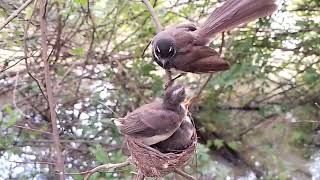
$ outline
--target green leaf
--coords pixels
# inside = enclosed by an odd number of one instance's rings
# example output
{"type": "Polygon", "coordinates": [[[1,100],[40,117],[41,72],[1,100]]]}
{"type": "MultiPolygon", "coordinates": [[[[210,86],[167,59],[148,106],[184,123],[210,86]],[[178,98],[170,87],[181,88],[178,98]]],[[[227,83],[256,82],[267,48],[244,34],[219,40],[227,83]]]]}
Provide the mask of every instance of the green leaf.
{"type": "Polygon", "coordinates": [[[12,116],[7,122],[5,126],[7,128],[11,127],[11,126],[15,125],[16,122],[18,118],[16,117],[18,116],[12,116]]]}
{"type": "Polygon", "coordinates": [[[312,86],[312,85],[316,84],[319,79],[319,74],[317,74],[316,70],[312,68],[308,68],[305,72],[303,77],[306,82],[310,85],[312,86]]]}
{"type": "Polygon", "coordinates": [[[150,72],[156,70],[156,68],[154,64],[149,64],[151,63],[147,64],[144,64],[142,67],[142,72],[143,76],[150,76],[150,72]]]}
{"type": "Polygon", "coordinates": [[[275,126],[275,130],[279,133],[283,133],[286,127],[286,125],[284,123],[280,122],[278,122],[275,126]]]}
{"type": "Polygon", "coordinates": [[[19,113],[15,111],[10,107],[12,106],[8,106],[8,105],[4,107],[4,111],[8,114],[8,120],[5,121],[5,127],[8,128],[12,126],[16,123],[19,118],[19,113]]]}
{"type": "Polygon", "coordinates": [[[84,56],[85,50],[84,52],[84,48],[80,47],[78,48],[76,48],[72,50],[71,51],[70,53],[75,56],[80,56],[80,57],[84,56]]]}
{"type": "Polygon", "coordinates": [[[214,145],[218,148],[216,149],[219,149],[224,146],[224,140],[220,139],[215,139],[214,141],[214,145]]]}
{"type": "Polygon", "coordinates": [[[71,176],[76,180],[83,180],[83,177],[79,174],[71,176]]]}
{"type": "Polygon", "coordinates": [[[233,141],[227,143],[229,147],[233,149],[233,150],[237,150],[238,149],[238,145],[237,142],[233,141]]]}
{"type": "Polygon", "coordinates": [[[80,5],[84,7],[86,7],[88,2],[87,0],[73,0],[74,3],[75,1],[75,3],[80,5]]]}
{"type": "Polygon", "coordinates": [[[96,160],[101,163],[105,163],[107,161],[107,157],[106,152],[102,146],[101,145],[97,145],[96,147],[95,154],[96,160]]]}
{"type": "Polygon", "coordinates": [[[292,133],[291,140],[293,142],[298,143],[302,141],[305,137],[305,134],[303,132],[299,131],[295,131],[292,133]]]}
{"type": "Polygon", "coordinates": [[[32,15],[33,9],[33,7],[32,6],[28,6],[25,11],[25,19],[30,19],[32,15]]]}
{"type": "Polygon", "coordinates": [[[4,111],[10,115],[11,114],[13,114],[13,108],[12,110],[11,106],[7,105],[4,106],[4,111]]]}
{"type": "Polygon", "coordinates": [[[6,141],[2,136],[0,139],[0,148],[5,148],[6,146],[6,141]]]}

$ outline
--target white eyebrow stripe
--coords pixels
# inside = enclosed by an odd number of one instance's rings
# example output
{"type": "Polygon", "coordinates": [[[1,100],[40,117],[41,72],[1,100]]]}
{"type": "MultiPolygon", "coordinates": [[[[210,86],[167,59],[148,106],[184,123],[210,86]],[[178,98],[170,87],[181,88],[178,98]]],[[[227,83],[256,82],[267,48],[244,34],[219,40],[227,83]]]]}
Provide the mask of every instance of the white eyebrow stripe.
{"type": "Polygon", "coordinates": [[[156,58],[159,59],[159,57],[157,55],[155,48],[153,48],[154,53],[153,53],[156,58]]]}
{"type": "Polygon", "coordinates": [[[156,50],[157,49],[159,53],[161,52],[158,46],[156,46],[156,50]]]}

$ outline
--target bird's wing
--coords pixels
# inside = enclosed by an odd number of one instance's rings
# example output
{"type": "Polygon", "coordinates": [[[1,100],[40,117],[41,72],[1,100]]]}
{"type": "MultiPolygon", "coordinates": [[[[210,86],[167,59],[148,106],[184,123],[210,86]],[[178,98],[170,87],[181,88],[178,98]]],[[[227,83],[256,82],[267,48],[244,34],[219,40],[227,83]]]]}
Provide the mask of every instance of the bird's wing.
{"type": "Polygon", "coordinates": [[[186,23],[188,24],[180,24],[172,27],[175,28],[183,28],[187,30],[188,31],[193,31],[197,30],[197,28],[194,24],[190,23],[186,23]]]}
{"type": "Polygon", "coordinates": [[[191,50],[187,53],[182,53],[177,55],[175,61],[176,68],[183,71],[195,73],[207,73],[226,70],[230,68],[230,64],[222,58],[220,56],[215,50],[209,47],[205,46],[193,46],[191,50]]]}
{"type": "Polygon", "coordinates": [[[178,114],[172,111],[167,110],[155,109],[146,109],[143,111],[135,112],[135,111],[129,114],[125,117],[125,121],[123,121],[121,128],[120,126],[120,131],[125,134],[130,135],[137,134],[145,136],[153,136],[159,134],[165,130],[167,128],[174,128],[175,124],[179,122],[179,118],[180,118],[178,114]]]}

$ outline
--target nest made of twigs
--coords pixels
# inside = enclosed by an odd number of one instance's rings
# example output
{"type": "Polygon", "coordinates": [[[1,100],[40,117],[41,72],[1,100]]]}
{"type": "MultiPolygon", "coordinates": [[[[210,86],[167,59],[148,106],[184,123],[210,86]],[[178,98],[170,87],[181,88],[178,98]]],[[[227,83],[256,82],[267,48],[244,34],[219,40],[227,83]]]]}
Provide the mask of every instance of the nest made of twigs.
{"type": "Polygon", "coordinates": [[[138,169],[139,173],[146,177],[162,177],[166,175],[175,171],[175,170],[183,165],[192,157],[196,150],[197,142],[197,135],[194,127],[194,132],[192,137],[192,141],[191,145],[184,150],[180,154],[170,153],[163,153],[153,148],[142,143],[138,142],[131,138],[127,139],[128,148],[131,154],[130,163],[135,165],[138,169]]]}

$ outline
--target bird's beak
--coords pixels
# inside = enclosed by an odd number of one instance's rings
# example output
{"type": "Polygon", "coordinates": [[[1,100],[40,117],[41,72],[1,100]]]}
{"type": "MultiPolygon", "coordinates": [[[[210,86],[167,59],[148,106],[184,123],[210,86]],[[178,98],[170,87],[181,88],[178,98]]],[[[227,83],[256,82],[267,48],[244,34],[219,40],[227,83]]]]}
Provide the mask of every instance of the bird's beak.
{"type": "Polygon", "coordinates": [[[187,110],[192,101],[192,99],[186,99],[183,103],[183,104],[186,108],[187,110]]]}
{"type": "Polygon", "coordinates": [[[162,66],[164,69],[167,64],[169,60],[167,59],[161,59],[162,66]]]}

